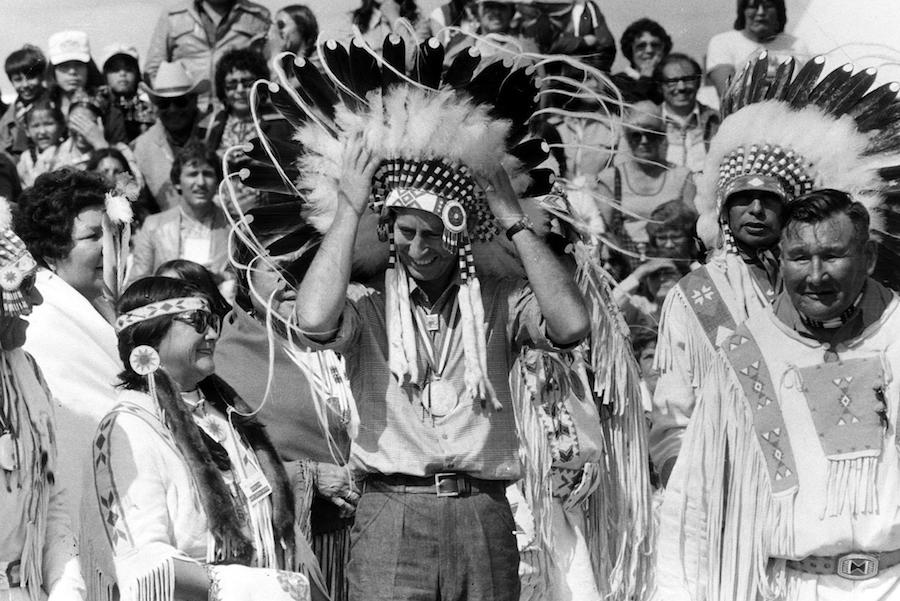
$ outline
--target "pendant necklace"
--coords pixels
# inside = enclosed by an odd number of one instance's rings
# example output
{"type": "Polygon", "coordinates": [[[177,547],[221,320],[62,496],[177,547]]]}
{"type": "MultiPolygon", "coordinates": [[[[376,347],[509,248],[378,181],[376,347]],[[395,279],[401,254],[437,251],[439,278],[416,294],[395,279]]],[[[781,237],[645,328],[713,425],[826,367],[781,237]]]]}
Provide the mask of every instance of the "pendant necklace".
{"type": "Polygon", "coordinates": [[[419,336],[422,340],[426,353],[426,358],[429,368],[426,372],[426,380],[422,388],[421,402],[426,411],[433,417],[442,417],[450,413],[458,405],[459,396],[455,386],[448,379],[443,379],[442,375],[448,360],[450,346],[459,312],[458,298],[455,298],[448,323],[448,327],[442,338],[439,358],[435,359],[435,351],[430,334],[440,329],[439,314],[426,314],[424,321],[418,309],[413,311],[419,336]]]}

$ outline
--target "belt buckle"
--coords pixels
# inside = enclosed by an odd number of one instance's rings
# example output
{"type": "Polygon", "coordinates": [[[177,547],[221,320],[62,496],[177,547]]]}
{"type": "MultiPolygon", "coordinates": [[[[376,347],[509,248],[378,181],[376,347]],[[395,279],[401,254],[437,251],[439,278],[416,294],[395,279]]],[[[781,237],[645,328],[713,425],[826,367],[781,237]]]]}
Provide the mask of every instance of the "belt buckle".
{"type": "Polygon", "coordinates": [[[441,482],[452,478],[455,480],[458,475],[455,473],[438,473],[434,475],[435,491],[437,497],[459,497],[459,486],[457,481],[456,490],[446,492],[442,492],[440,488],[441,482]]]}
{"type": "Polygon", "coordinates": [[[863,553],[851,553],[838,557],[836,572],[842,578],[850,580],[866,580],[875,577],[879,571],[879,560],[876,555],[863,553]]]}

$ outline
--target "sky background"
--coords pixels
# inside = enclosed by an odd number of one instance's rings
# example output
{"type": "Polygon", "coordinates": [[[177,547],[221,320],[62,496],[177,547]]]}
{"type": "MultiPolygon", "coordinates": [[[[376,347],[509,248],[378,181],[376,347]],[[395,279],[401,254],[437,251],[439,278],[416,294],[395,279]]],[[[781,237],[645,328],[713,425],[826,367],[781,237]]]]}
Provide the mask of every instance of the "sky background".
{"type": "MultiPolygon", "coordinates": [[[[144,57],[154,25],[162,9],[177,3],[167,0],[0,0],[0,23],[4,34],[0,38],[0,59],[29,41],[45,49],[50,34],[65,29],[80,29],[88,33],[95,58],[109,43],[122,42],[134,45],[144,57]]],[[[788,30],[803,36],[813,52],[824,52],[838,48],[834,53],[840,61],[854,60],[866,66],[900,63],[900,0],[787,0],[788,30]]],[[[713,35],[731,28],[735,14],[735,0],[598,0],[617,41],[628,22],[645,16],[655,19],[669,31],[676,49],[702,60],[709,38],[713,35]]],[[[308,4],[318,16],[323,33],[330,37],[346,37],[349,33],[349,12],[358,5],[359,0],[308,0],[308,4]]],[[[257,0],[273,12],[292,1],[257,0]]],[[[418,0],[425,15],[440,4],[441,0],[418,0]]],[[[3,73],[0,77],[0,90],[7,96],[13,89],[3,73]]],[[[894,77],[900,80],[900,67],[896,67],[894,77]]],[[[623,60],[619,57],[614,69],[621,68],[623,60]]]]}

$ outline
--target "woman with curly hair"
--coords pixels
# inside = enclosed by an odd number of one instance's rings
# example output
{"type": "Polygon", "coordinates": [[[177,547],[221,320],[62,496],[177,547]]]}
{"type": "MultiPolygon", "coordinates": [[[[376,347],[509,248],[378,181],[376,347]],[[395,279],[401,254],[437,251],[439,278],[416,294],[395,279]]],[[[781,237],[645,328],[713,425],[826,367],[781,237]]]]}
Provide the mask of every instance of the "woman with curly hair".
{"type": "MultiPolygon", "coordinates": [[[[151,601],[242,599],[248,601],[308,601],[312,598],[308,578],[289,569],[309,569],[316,580],[315,562],[306,563],[312,554],[301,539],[301,561],[294,554],[293,499],[285,470],[265,430],[236,391],[215,373],[214,353],[221,320],[211,309],[209,299],[199,288],[183,280],[156,276],[142,279],[125,290],[117,305],[118,354],[124,368],[119,375],[118,402],[102,421],[93,439],[94,477],[97,504],[89,517],[105,534],[122,600],[151,601]]],[[[101,571],[107,591],[114,572],[101,571]]]]}
{"type": "Polygon", "coordinates": [[[101,176],[72,169],[62,169],[38,176],[33,186],[22,193],[14,220],[14,228],[38,263],[36,286],[44,301],[26,318],[30,323],[25,349],[37,360],[59,406],[58,427],[59,468],[56,474],[68,496],[67,507],[74,521],[78,519],[78,505],[85,489],[83,479],[89,459],[89,440],[100,419],[115,403],[114,381],[119,370],[115,333],[111,324],[115,313],[103,297],[102,223],[108,186],[101,176]]]}
{"type": "Polygon", "coordinates": [[[659,63],[672,49],[673,42],[666,30],[658,23],[648,18],[641,18],[629,25],[623,33],[620,42],[622,54],[629,62],[629,66],[623,71],[612,76],[613,81],[619,88],[626,102],[637,102],[643,100],[650,100],[659,105],[663,100],[662,95],[653,77],[654,71],[659,63]]]}

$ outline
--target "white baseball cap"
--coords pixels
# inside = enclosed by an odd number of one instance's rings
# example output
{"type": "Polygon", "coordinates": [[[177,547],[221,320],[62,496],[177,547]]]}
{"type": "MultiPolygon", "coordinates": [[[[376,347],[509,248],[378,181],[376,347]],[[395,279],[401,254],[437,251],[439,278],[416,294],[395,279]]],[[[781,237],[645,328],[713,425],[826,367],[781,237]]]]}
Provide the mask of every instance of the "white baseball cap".
{"type": "Polygon", "coordinates": [[[57,32],[50,36],[48,43],[49,50],[48,55],[49,62],[53,65],[57,65],[69,61],[76,61],[87,63],[91,61],[91,53],[87,34],[85,32],[72,30],[68,31],[57,32]]]}

